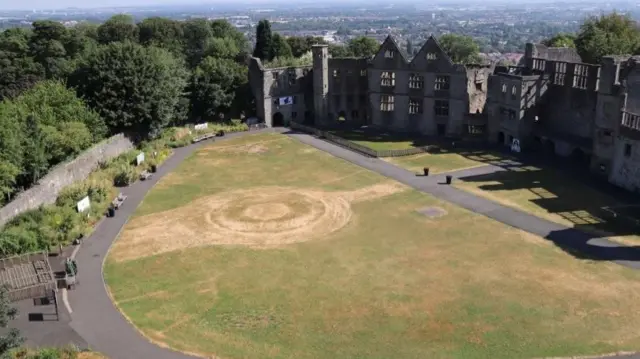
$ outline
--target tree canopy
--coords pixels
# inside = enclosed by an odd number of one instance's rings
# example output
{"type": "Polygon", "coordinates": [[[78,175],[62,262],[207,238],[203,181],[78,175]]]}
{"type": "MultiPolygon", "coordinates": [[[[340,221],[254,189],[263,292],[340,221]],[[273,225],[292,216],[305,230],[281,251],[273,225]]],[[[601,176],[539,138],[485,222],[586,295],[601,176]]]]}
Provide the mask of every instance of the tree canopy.
{"type": "Polygon", "coordinates": [[[611,14],[588,18],[583,24],[575,40],[575,47],[583,62],[596,64],[600,62],[603,57],[607,55],[636,54],[640,46],[640,32],[634,20],[628,15],[619,14],[615,12],[611,14]]]}
{"type": "Polygon", "coordinates": [[[470,63],[476,63],[480,61],[478,44],[469,36],[453,34],[446,34],[439,37],[438,41],[444,52],[446,52],[453,62],[465,64],[470,63]]]}
{"type": "Polygon", "coordinates": [[[543,45],[550,47],[558,47],[571,48],[575,48],[575,44],[576,36],[573,34],[559,33],[554,36],[542,42],[543,45]]]}
{"type": "Polygon", "coordinates": [[[127,41],[113,43],[101,48],[85,63],[81,65],[74,77],[78,92],[92,107],[97,109],[108,125],[114,131],[122,130],[149,133],[157,131],[174,119],[176,106],[186,87],[187,72],[182,62],[166,50],[154,47],[147,47],[127,41]]]}

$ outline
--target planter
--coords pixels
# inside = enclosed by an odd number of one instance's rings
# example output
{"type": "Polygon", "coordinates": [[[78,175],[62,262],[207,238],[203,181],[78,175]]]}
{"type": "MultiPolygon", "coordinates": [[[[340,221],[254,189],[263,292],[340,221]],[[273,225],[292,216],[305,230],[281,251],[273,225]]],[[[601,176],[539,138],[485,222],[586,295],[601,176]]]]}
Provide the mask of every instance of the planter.
{"type": "Polygon", "coordinates": [[[423,167],[424,175],[425,176],[429,176],[429,170],[431,170],[427,167],[425,167],[424,169],[423,167]]]}
{"type": "Polygon", "coordinates": [[[108,217],[114,217],[115,215],[115,208],[113,207],[109,207],[108,210],[108,217]]]}
{"type": "Polygon", "coordinates": [[[217,132],[217,136],[221,137],[225,135],[225,134],[224,130],[220,130],[217,132]]]}
{"type": "Polygon", "coordinates": [[[156,173],[157,171],[157,165],[153,164],[155,165],[151,165],[151,171],[152,173],[156,173]]]}
{"type": "Polygon", "coordinates": [[[451,175],[447,175],[446,178],[446,184],[450,185],[452,182],[452,177],[451,175]]]}

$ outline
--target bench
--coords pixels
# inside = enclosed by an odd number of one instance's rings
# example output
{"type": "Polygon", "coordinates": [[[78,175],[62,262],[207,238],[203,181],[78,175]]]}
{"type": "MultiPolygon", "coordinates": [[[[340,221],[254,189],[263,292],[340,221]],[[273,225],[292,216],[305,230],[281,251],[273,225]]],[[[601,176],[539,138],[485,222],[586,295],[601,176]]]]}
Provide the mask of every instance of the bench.
{"type": "Polygon", "coordinates": [[[145,170],[140,175],[140,179],[142,180],[146,180],[152,177],[152,173],[149,172],[145,170]]]}
{"type": "Polygon", "coordinates": [[[117,197],[112,201],[112,204],[115,209],[118,209],[126,199],[128,197],[120,192],[117,197]]]}
{"type": "Polygon", "coordinates": [[[217,135],[214,133],[209,133],[207,134],[206,134],[199,136],[193,138],[192,142],[195,143],[206,140],[207,139],[215,137],[217,135]]]}

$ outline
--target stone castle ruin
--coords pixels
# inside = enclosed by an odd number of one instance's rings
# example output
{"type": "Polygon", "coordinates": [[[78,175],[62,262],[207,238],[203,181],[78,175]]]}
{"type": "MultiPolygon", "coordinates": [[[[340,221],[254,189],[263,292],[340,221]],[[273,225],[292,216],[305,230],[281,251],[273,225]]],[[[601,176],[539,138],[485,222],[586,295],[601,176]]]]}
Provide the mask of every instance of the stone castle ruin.
{"type": "Polygon", "coordinates": [[[249,65],[249,82],[256,100],[257,116],[269,126],[283,126],[292,121],[304,124],[326,127],[338,125],[357,126],[368,125],[399,132],[413,132],[424,136],[473,137],[509,146],[517,139],[522,150],[535,149],[588,162],[592,172],[618,186],[634,191],[640,189],[640,56],[607,56],[600,65],[583,63],[574,48],[552,48],[537,44],[527,44],[522,66],[465,65],[453,63],[434,37],[430,37],[410,62],[399,48],[395,40],[389,35],[373,58],[330,58],[327,45],[315,45],[312,50],[313,62],[312,66],[266,69],[258,58],[252,58],[249,65]]]}

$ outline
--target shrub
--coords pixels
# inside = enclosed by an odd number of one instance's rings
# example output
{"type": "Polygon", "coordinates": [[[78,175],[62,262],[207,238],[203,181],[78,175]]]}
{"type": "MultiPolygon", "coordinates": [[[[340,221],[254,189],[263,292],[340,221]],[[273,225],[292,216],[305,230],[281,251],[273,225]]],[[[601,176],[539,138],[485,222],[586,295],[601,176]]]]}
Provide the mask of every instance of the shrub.
{"type": "Polygon", "coordinates": [[[114,177],[114,186],[120,187],[127,186],[132,183],[137,179],[137,174],[135,170],[132,166],[124,164],[120,166],[114,177]]]}

